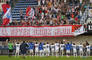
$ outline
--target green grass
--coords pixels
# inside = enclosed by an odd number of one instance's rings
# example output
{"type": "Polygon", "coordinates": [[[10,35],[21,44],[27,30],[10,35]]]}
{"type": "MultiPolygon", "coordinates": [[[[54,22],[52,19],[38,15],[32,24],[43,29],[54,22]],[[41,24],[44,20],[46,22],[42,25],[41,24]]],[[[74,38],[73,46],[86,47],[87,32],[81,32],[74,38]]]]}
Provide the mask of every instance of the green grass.
{"type": "Polygon", "coordinates": [[[18,57],[12,56],[13,57],[4,56],[0,56],[0,60],[88,60],[92,60],[92,57],[53,57],[55,56],[51,57],[53,56],[47,57],[32,57],[28,56],[24,59],[22,57],[18,57]]]}

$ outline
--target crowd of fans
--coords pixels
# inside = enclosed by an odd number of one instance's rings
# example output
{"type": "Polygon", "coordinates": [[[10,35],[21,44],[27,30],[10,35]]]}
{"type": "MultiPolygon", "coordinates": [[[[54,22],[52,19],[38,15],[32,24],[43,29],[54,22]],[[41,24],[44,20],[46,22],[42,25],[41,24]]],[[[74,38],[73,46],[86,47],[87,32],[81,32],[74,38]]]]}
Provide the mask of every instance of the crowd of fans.
{"type": "Polygon", "coordinates": [[[38,6],[34,7],[31,8],[33,8],[35,13],[34,17],[30,18],[30,17],[25,18],[23,15],[22,17],[23,13],[21,9],[20,12],[21,17],[19,18],[21,18],[20,22],[17,22],[17,20],[14,20],[10,25],[17,26],[21,25],[19,26],[50,26],[63,25],[67,25],[80,24],[80,20],[82,16],[83,13],[87,7],[87,5],[89,1],[83,0],[38,0],[38,6]]]}

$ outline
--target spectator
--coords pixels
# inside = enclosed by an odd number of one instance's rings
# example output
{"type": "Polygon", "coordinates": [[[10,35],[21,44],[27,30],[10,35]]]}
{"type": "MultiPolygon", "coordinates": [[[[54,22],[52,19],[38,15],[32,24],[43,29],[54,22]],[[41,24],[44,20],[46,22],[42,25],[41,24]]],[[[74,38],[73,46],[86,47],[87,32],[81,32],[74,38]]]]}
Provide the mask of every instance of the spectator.
{"type": "Polygon", "coordinates": [[[39,0],[38,1],[38,6],[42,5],[40,3],[42,2],[39,0]]]}
{"type": "Polygon", "coordinates": [[[24,11],[20,10],[20,19],[23,20],[23,12],[24,11]]]}

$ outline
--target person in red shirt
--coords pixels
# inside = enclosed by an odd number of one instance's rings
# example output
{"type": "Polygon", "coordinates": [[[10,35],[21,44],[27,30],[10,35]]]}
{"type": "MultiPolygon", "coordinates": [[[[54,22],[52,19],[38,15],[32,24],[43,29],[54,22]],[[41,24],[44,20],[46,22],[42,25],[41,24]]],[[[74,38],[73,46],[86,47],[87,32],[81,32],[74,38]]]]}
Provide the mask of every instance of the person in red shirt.
{"type": "Polygon", "coordinates": [[[74,18],[74,14],[72,12],[71,17],[74,18]]]}
{"type": "Polygon", "coordinates": [[[75,17],[75,21],[77,22],[78,21],[78,17],[75,17]]]}
{"type": "Polygon", "coordinates": [[[78,23],[78,17],[75,17],[75,22],[78,23]]]}

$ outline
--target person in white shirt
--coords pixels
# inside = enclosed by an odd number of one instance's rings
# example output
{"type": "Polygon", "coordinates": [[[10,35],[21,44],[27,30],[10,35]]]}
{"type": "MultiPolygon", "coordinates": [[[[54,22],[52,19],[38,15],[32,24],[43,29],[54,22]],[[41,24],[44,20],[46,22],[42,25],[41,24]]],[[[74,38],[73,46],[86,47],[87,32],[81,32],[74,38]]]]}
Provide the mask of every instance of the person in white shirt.
{"type": "Polygon", "coordinates": [[[83,45],[81,43],[79,46],[79,54],[81,58],[83,55],[83,45]]]}
{"type": "Polygon", "coordinates": [[[64,42],[61,42],[60,47],[60,53],[63,57],[64,53],[65,44],[62,43],[64,42]]]}
{"type": "Polygon", "coordinates": [[[52,42],[51,47],[51,55],[54,56],[55,50],[55,46],[52,42]]]}
{"type": "Polygon", "coordinates": [[[38,56],[39,54],[39,45],[36,41],[35,48],[35,56],[38,56]]]}
{"type": "Polygon", "coordinates": [[[92,0],[90,0],[91,5],[92,4],[92,0]]]}
{"type": "Polygon", "coordinates": [[[82,16],[82,11],[80,10],[79,14],[80,12],[80,16],[82,16]]]}
{"type": "Polygon", "coordinates": [[[46,56],[49,56],[50,54],[50,45],[47,41],[46,48],[46,56]]]}
{"type": "Polygon", "coordinates": [[[56,57],[59,56],[59,43],[56,42],[55,45],[55,55],[56,57]]]}
{"type": "Polygon", "coordinates": [[[76,46],[74,42],[72,46],[73,48],[73,55],[76,56],[77,56],[77,44],[76,46]]]}
{"type": "Polygon", "coordinates": [[[41,0],[38,0],[38,6],[42,5],[41,4],[41,0]]]}
{"type": "Polygon", "coordinates": [[[15,56],[19,56],[20,50],[20,44],[18,42],[16,45],[16,51],[15,56]]]}
{"type": "Polygon", "coordinates": [[[66,3],[66,0],[64,0],[64,3],[66,3]]]}
{"type": "Polygon", "coordinates": [[[45,5],[45,0],[42,0],[42,4],[45,5]]]}
{"type": "Polygon", "coordinates": [[[86,48],[87,49],[86,52],[86,56],[90,56],[90,45],[87,45],[86,48]]]}
{"type": "Polygon", "coordinates": [[[80,0],[80,4],[82,4],[82,2],[84,1],[80,0]]]}
{"type": "Polygon", "coordinates": [[[44,42],[43,48],[44,56],[46,56],[46,44],[44,42]]]}

